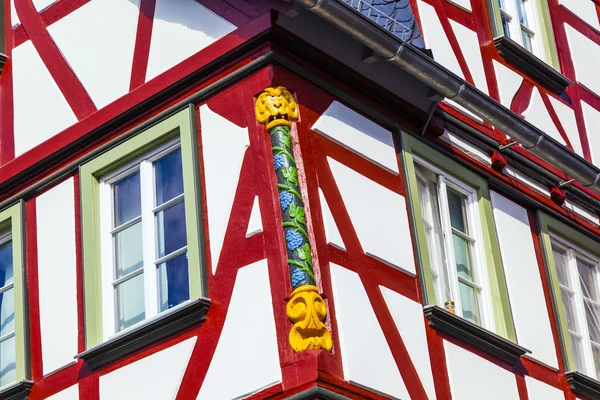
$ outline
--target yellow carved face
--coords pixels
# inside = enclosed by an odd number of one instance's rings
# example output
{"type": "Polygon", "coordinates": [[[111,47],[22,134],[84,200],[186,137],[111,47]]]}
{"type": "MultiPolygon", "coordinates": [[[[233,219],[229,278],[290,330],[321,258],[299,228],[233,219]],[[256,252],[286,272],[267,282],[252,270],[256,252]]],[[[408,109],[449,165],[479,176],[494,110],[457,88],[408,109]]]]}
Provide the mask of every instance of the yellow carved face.
{"type": "Polygon", "coordinates": [[[258,98],[256,104],[256,117],[259,123],[266,125],[268,130],[272,126],[271,122],[278,120],[288,122],[281,124],[289,125],[289,122],[297,120],[298,116],[298,111],[296,102],[290,92],[284,86],[279,86],[277,87],[268,87],[258,98]]]}

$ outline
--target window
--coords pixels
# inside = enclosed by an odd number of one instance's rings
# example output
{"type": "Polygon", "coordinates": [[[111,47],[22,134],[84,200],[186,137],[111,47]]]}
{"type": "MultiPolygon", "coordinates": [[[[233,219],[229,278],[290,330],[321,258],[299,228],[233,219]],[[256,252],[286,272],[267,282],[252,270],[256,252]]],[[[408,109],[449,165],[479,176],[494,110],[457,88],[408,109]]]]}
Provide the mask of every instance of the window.
{"type": "Polygon", "coordinates": [[[139,326],[163,313],[178,309],[205,294],[201,271],[202,249],[200,241],[199,205],[196,192],[198,176],[195,135],[192,129],[193,108],[182,111],[109,150],[81,167],[82,212],[86,301],[86,341],[88,349],[139,326]]]}
{"type": "Polygon", "coordinates": [[[436,304],[443,308],[448,300],[454,302],[456,315],[514,341],[515,337],[497,239],[495,233],[488,189],[485,180],[453,161],[445,157],[407,133],[402,134],[403,152],[412,212],[420,259],[420,272],[427,304],[436,304]]]}
{"type": "Polygon", "coordinates": [[[106,292],[105,298],[104,316],[106,335],[120,331],[190,299],[187,254],[182,162],[180,144],[177,139],[151,151],[101,179],[101,217],[104,224],[102,243],[103,287],[106,292]]]}
{"type": "Polygon", "coordinates": [[[0,389],[26,379],[27,370],[25,352],[25,323],[24,306],[23,255],[21,246],[22,240],[21,214],[22,204],[20,203],[0,212],[0,389]]]}
{"type": "Polygon", "coordinates": [[[567,225],[552,218],[548,215],[540,212],[538,216],[540,222],[541,236],[554,298],[555,313],[558,320],[563,350],[567,370],[575,370],[595,379],[600,379],[600,255],[598,251],[600,243],[567,225]]]}
{"type": "Polygon", "coordinates": [[[559,68],[554,39],[548,9],[547,0],[488,0],[490,11],[492,18],[492,26],[494,36],[504,36],[512,40],[543,61],[557,69],[559,68]]]}

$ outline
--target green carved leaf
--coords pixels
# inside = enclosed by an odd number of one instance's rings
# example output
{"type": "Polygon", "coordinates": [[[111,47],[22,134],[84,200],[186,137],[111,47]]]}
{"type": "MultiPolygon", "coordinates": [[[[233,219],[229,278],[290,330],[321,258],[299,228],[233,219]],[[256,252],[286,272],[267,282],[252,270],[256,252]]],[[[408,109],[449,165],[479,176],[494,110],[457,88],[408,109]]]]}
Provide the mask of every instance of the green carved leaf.
{"type": "Polygon", "coordinates": [[[293,218],[296,223],[306,225],[305,216],[305,211],[303,207],[299,206],[291,205],[289,210],[289,214],[291,218],[293,218]]]}
{"type": "Polygon", "coordinates": [[[291,149],[291,137],[288,131],[285,134],[280,137],[279,141],[284,148],[289,149],[291,149]]]}
{"type": "Polygon", "coordinates": [[[310,246],[307,242],[305,244],[296,250],[298,256],[301,260],[305,261],[307,265],[312,266],[312,260],[310,246]]]}
{"type": "Polygon", "coordinates": [[[291,184],[298,186],[297,174],[297,170],[295,167],[291,166],[287,168],[283,168],[282,171],[281,169],[283,177],[291,184]]]}

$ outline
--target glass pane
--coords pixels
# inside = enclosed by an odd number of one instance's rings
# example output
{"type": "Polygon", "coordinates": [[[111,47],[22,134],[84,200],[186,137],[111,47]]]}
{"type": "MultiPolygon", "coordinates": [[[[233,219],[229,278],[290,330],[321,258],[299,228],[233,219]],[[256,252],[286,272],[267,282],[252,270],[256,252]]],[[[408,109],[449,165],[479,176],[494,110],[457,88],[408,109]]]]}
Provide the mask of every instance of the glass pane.
{"type": "Polygon", "coordinates": [[[477,290],[461,282],[459,282],[459,287],[462,310],[462,317],[476,324],[480,325],[480,314],[478,302],[478,295],[477,290]]]}
{"type": "Polygon", "coordinates": [[[7,334],[11,333],[15,330],[14,311],[14,289],[10,289],[0,294],[0,336],[3,336],[7,334]]]}
{"type": "Polygon", "coordinates": [[[119,232],[114,235],[115,249],[116,273],[116,279],[117,279],[142,267],[143,265],[142,225],[141,221],[119,232]]]}
{"type": "Polygon", "coordinates": [[[117,331],[120,331],[133,325],[145,319],[144,286],[144,274],[141,273],[126,281],[116,285],[117,299],[117,331]]]}
{"type": "Polygon", "coordinates": [[[12,242],[10,241],[3,244],[0,248],[0,288],[5,286],[13,282],[13,261],[12,242]]]}
{"type": "Polygon", "coordinates": [[[186,301],[190,298],[189,289],[189,281],[187,259],[187,254],[185,253],[177,257],[159,265],[158,267],[159,295],[160,307],[161,311],[166,310],[186,301]]]}
{"type": "Polygon", "coordinates": [[[510,32],[510,19],[504,16],[502,16],[502,22],[504,35],[509,38],[511,37],[510,32]]]}
{"type": "Polygon", "coordinates": [[[498,0],[498,2],[500,9],[505,10],[506,10],[504,0],[498,0]]]}
{"type": "Polygon", "coordinates": [[[582,349],[582,343],[581,339],[571,334],[570,333],[570,338],[572,349],[573,354],[575,361],[576,366],[570,366],[571,369],[576,369],[580,371],[585,371],[586,369],[584,365],[582,349]]]}
{"type": "Polygon", "coordinates": [[[14,336],[10,338],[3,341],[0,345],[0,386],[4,386],[8,384],[12,383],[16,381],[16,355],[15,340],[14,336]]]}
{"type": "Polygon", "coordinates": [[[577,322],[576,315],[574,311],[574,296],[570,293],[566,292],[565,290],[561,289],[561,296],[567,320],[568,328],[570,331],[580,332],[577,322]]]}
{"type": "Polygon", "coordinates": [[[597,276],[594,265],[586,262],[578,258],[576,262],[583,294],[585,298],[586,297],[598,301],[598,287],[597,276]]]}
{"type": "Polygon", "coordinates": [[[595,378],[600,378],[600,349],[594,346],[592,346],[592,350],[594,362],[595,369],[596,371],[595,378]]]}
{"type": "Polygon", "coordinates": [[[140,177],[139,170],[113,184],[114,208],[114,226],[116,227],[141,215],[140,181],[140,177]]]}
{"type": "Polygon", "coordinates": [[[530,52],[534,53],[533,52],[532,41],[532,37],[530,33],[524,30],[522,30],[523,47],[530,52]]]}
{"type": "Polygon", "coordinates": [[[586,316],[589,332],[590,339],[596,342],[600,342],[600,307],[591,304],[587,301],[584,301],[586,316]]]}
{"type": "Polygon", "coordinates": [[[156,205],[159,205],[183,193],[183,180],[182,169],[181,150],[177,149],[163,157],[154,163],[155,168],[156,188],[156,205]]]}
{"type": "Polygon", "coordinates": [[[158,240],[158,258],[165,256],[185,246],[187,242],[186,235],[185,210],[184,202],[182,201],[166,209],[161,211],[156,215],[158,240]]]}
{"type": "Polygon", "coordinates": [[[553,254],[554,260],[559,282],[565,286],[571,287],[570,282],[568,277],[567,262],[567,257],[566,252],[560,249],[553,245],[553,254]]]}
{"type": "Polygon", "coordinates": [[[448,203],[450,215],[451,225],[454,228],[464,233],[467,233],[465,220],[464,213],[464,197],[455,192],[451,190],[447,190],[448,203]]]}
{"type": "Polygon", "coordinates": [[[527,15],[526,4],[525,4],[527,0],[517,0],[518,6],[518,10],[520,23],[528,27],[529,27],[527,15]]]}
{"type": "Polygon", "coordinates": [[[453,244],[456,262],[456,266],[458,275],[462,277],[470,280],[475,282],[475,278],[473,272],[470,254],[470,243],[464,239],[460,237],[453,233],[453,244]]]}

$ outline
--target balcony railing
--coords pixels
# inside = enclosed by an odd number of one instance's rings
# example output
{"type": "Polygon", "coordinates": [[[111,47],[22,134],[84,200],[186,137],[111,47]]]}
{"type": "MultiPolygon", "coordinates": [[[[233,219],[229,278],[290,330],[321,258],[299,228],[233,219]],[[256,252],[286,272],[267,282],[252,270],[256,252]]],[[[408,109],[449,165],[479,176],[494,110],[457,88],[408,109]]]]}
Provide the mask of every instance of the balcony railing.
{"type": "Polygon", "coordinates": [[[424,44],[422,36],[418,27],[408,0],[341,0],[357,11],[361,14],[403,40],[419,48],[424,48],[424,44]]]}

